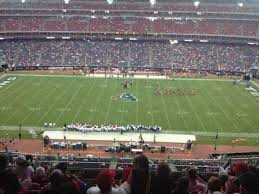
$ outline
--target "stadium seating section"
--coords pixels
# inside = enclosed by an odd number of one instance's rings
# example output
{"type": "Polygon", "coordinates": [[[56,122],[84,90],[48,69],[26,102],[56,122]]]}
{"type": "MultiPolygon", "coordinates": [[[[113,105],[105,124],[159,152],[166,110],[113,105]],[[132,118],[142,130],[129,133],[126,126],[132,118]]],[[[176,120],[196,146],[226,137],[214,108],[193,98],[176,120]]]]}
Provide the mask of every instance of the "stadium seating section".
{"type": "Polygon", "coordinates": [[[70,40],[62,41],[58,40],[46,41],[25,40],[23,41],[1,41],[0,48],[0,55],[3,55],[7,63],[12,66],[86,66],[84,65],[93,66],[128,67],[175,68],[201,69],[204,70],[241,72],[250,68],[256,61],[256,56],[259,56],[259,48],[254,46],[244,45],[219,44],[203,43],[184,43],[172,44],[168,41],[111,41],[70,40]]]}

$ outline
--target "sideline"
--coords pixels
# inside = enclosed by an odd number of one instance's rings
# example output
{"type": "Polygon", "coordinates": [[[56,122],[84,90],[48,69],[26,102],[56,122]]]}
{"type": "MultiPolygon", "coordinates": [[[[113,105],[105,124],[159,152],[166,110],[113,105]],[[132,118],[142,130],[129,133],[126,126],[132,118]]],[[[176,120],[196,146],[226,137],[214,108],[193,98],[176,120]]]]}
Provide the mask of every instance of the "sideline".
{"type": "MultiPolygon", "coordinates": [[[[164,134],[177,134],[192,135],[210,137],[215,137],[217,132],[212,132],[206,131],[208,132],[200,131],[191,131],[173,130],[163,130],[159,133],[164,134]]],[[[238,133],[226,132],[218,132],[218,135],[222,137],[245,138],[254,137],[258,137],[259,139],[259,132],[257,133],[248,133],[242,132],[238,133]]],[[[22,126],[22,130],[26,130],[29,131],[33,129],[34,131],[38,132],[42,130],[43,129],[46,131],[63,131],[63,128],[61,127],[54,127],[52,128],[48,127],[26,126],[22,126]]],[[[4,126],[0,125],[0,131],[5,130],[10,130],[14,131],[19,130],[19,126],[4,126]]],[[[143,131],[142,131],[141,133],[147,133],[143,131]]]]}
{"type": "Polygon", "coordinates": [[[105,74],[101,74],[87,75],[68,75],[50,74],[11,74],[4,74],[6,75],[13,76],[34,77],[52,77],[77,78],[98,78],[117,79],[123,79],[127,78],[134,79],[142,79],[161,80],[184,80],[189,81],[187,80],[194,81],[218,81],[233,82],[233,80],[231,79],[213,78],[177,78],[179,77],[173,78],[168,78],[165,76],[156,76],[150,75],[147,79],[147,76],[145,75],[136,75],[133,77],[128,77],[130,76],[124,77],[121,76],[123,75],[119,75],[119,78],[117,75],[113,75],[113,77],[112,77],[109,75],[108,74],[105,78],[105,74]]]}
{"type": "Polygon", "coordinates": [[[0,80],[6,76],[8,74],[3,74],[1,75],[0,76],[0,80]]]}

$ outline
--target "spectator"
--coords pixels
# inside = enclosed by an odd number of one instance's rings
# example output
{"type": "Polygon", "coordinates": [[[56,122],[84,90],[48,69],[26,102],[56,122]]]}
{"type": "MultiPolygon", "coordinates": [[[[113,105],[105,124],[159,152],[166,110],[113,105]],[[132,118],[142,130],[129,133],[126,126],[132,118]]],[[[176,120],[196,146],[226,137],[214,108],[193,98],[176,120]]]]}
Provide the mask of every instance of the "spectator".
{"type": "Polygon", "coordinates": [[[189,180],[189,189],[191,192],[192,193],[201,193],[201,194],[206,192],[206,182],[199,177],[197,173],[196,169],[192,168],[190,168],[187,173],[189,180]]]}
{"type": "Polygon", "coordinates": [[[228,175],[224,174],[223,174],[219,175],[219,176],[221,187],[222,194],[223,192],[224,194],[226,190],[225,183],[226,183],[228,179],[228,175]]]}
{"type": "Polygon", "coordinates": [[[239,186],[240,188],[239,181],[238,182],[237,177],[248,171],[248,165],[245,163],[241,161],[237,162],[232,165],[231,166],[229,174],[233,176],[229,176],[229,177],[225,185],[226,187],[226,194],[230,194],[239,193],[239,186]]]}
{"type": "Polygon", "coordinates": [[[19,181],[15,173],[10,169],[1,169],[0,176],[0,193],[7,194],[25,194],[19,181]]]}
{"type": "Polygon", "coordinates": [[[130,166],[125,168],[124,168],[122,172],[122,176],[121,183],[123,183],[119,186],[127,193],[125,194],[130,194],[130,187],[127,181],[130,174],[132,170],[132,167],[130,166]]]}
{"type": "Polygon", "coordinates": [[[68,192],[64,192],[64,175],[61,170],[57,169],[54,169],[50,176],[50,183],[43,188],[41,192],[41,194],[59,194],[70,193],[68,192]]]}
{"type": "Polygon", "coordinates": [[[175,191],[174,189],[173,194],[190,194],[189,189],[189,181],[188,177],[184,176],[184,177],[179,178],[176,184],[175,191]]]}
{"type": "Polygon", "coordinates": [[[129,185],[130,193],[131,194],[148,194],[150,191],[151,178],[149,174],[149,161],[147,157],[145,155],[141,154],[135,157],[133,161],[133,167],[134,167],[129,176],[127,181],[129,185]]]}
{"type": "Polygon", "coordinates": [[[156,175],[152,178],[151,185],[151,190],[152,194],[171,194],[173,188],[172,181],[170,178],[171,172],[171,170],[167,163],[163,163],[165,162],[158,164],[157,171],[156,170],[156,175]]]}
{"type": "Polygon", "coordinates": [[[111,172],[111,171],[107,169],[108,170],[104,170],[99,173],[96,179],[97,185],[97,186],[92,187],[88,189],[87,194],[125,194],[125,191],[121,188],[117,188],[113,187],[114,179],[115,174],[111,172]]]}
{"type": "Polygon", "coordinates": [[[24,155],[20,155],[16,158],[15,162],[16,162],[15,172],[24,190],[27,191],[31,185],[31,178],[34,172],[34,169],[29,164],[24,155]]]}
{"type": "Polygon", "coordinates": [[[40,189],[47,184],[48,181],[45,170],[43,167],[38,167],[36,170],[35,174],[32,178],[32,188],[30,189],[36,190],[40,189]]]}
{"type": "Polygon", "coordinates": [[[68,175],[67,172],[67,163],[63,162],[59,163],[56,167],[58,169],[62,171],[64,178],[64,183],[66,191],[72,194],[72,193],[75,194],[81,194],[80,183],[80,181],[76,176],[72,175],[68,175]]]}
{"type": "Polygon", "coordinates": [[[243,174],[238,178],[240,185],[240,194],[258,194],[259,192],[259,181],[258,176],[255,176],[257,175],[251,172],[247,172],[243,174]]]}
{"type": "Polygon", "coordinates": [[[221,183],[219,178],[217,177],[212,176],[208,181],[208,194],[222,194],[221,189],[221,183]]]}
{"type": "Polygon", "coordinates": [[[6,156],[2,155],[0,155],[0,171],[2,171],[6,169],[8,165],[8,161],[6,156]]]}

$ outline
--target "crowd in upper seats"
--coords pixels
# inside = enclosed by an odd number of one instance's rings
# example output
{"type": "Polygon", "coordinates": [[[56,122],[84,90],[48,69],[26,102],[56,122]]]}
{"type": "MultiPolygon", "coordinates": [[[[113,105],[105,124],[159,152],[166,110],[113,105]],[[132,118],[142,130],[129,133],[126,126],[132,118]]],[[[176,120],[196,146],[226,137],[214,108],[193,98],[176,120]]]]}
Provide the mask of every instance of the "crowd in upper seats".
{"type": "Polygon", "coordinates": [[[249,165],[247,163],[239,161],[232,164],[229,163],[223,167],[217,176],[209,176],[206,180],[199,175],[194,167],[188,168],[185,173],[177,176],[172,171],[169,165],[165,162],[159,163],[154,173],[151,172],[149,160],[145,155],[141,154],[135,156],[132,164],[124,167],[120,176],[117,175],[115,170],[109,169],[102,169],[93,181],[87,180],[87,172],[77,175],[69,172],[67,168],[67,163],[63,162],[59,163],[52,168],[47,165],[38,164],[30,158],[20,155],[15,158],[15,164],[11,166],[6,156],[0,155],[0,194],[25,194],[32,190],[42,194],[206,194],[259,194],[259,174],[258,167],[249,165]]]}
{"type": "Polygon", "coordinates": [[[47,41],[42,41],[30,40],[28,41],[0,41],[0,52],[1,56],[9,66],[101,66],[124,67],[147,67],[192,69],[211,70],[234,71],[238,72],[247,70],[257,62],[259,54],[259,48],[256,46],[225,44],[201,43],[186,43],[182,42],[177,44],[170,44],[169,42],[139,41],[105,41],[77,40],[61,41],[57,40],[47,41]]]}
{"type": "Polygon", "coordinates": [[[238,12],[245,13],[243,12],[252,13],[257,13],[259,8],[253,4],[245,3],[243,7],[238,7],[236,3],[231,2],[221,3],[220,4],[216,3],[200,3],[199,7],[195,7],[192,2],[184,1],[186,2],[178,1],[169,2],[171,1],[161,2],[157,1],[155,5],[151,6],[149,2],[145,1],[137,1],[131,0],[130,2],[122,1],[117,1],[112,4],[109,4],[105,2],[97,1],[96,2],[92,1],[84,1],[72,0],[67,4],[63,4],[63,0],[49,1],[40,2],[26,1],[22,3],[18,0],[10,2],[6,0],[2,2],[1,7],[18,8],[41,8],[64,9],[92,9],[103,10],[101,9],[110,10],[157,10],[180,11],[193,11],[216,12],[238,12]]]}
{"type": "Polygon", "coordinates": [[[97,32],[138,33],[142,34],[149,33],[166,33],[189,34],[204,34],[236,36],[247,36],[254,37],[259,35],[258,22],[249,20],[245,22],[237,20],[221,19],[223,20],[194,19],[190,19],[186,20],[183,18],[180,20],[157,19],[152,21],[143,16],[143,18],[126,17],[103,18],[102,16],[97,18],[76,18],[70,17],[69,19],[57,16],[53,17],[45,17],[43,18],[35,17],[18,18],[10,17],[0,18],[0,31],[62,31],[97,32]]]}

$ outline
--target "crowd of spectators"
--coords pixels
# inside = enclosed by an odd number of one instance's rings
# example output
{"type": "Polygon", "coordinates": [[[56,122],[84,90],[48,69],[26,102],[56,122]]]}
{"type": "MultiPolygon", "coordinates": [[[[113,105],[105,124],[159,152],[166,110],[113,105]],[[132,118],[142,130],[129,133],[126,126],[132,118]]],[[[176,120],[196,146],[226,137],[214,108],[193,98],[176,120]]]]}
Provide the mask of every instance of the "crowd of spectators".
{"type": "Polygon", "coordinates": [[[136,67],[165,68],[192,69],[205,70],[243,72],[247,70],[257,62],[259,54],[259,47],[247,45],[224,44],[208,43],[190,43],[180,42],[177,44],[171,44],[166,41],[111,41],[105,40],[101,41],[85,40],[72,40],[62,41],[58,40],[46,41],[39,40],[17,41],[8,41],[2,40],[0,43],[0,52],[1,56],[9,66],[81,66],[136,67]]]}
{"type": "Polygon", "coordinates": [[[21,194],[30,193],[53,194],[206,194],[259,194],[259,176],[258,167],[250,165],[243,161],[239,161],[227,164],[221,167],[221,171],[217,174],[211,175],[207,174],[206,176],[199,174],[194,166],[189,166],[184,173],[178,174],[174,172],[170,165],[165,161],[159,162],[155,168],[151,168],[149,159],[143,153],[135,156],[132,163],[123,167],[119,174],[115,169],[104,168],[98,171],[93,180],[88,179],[87,171],[82,172],[83,168],[78,172],[68,170],[68,162],[62,162],[50,165],[45,163],[40,163],[36,161],[30,156],[19,155],[15,158],[0,155],[0,194],[21,194]]]}
{"type": "Polygon", "coordinates": [[[160,18],[152,21],[143,16],[138,18],[130,17],[113,17],[103,18],[102,16],[95,18],[73,18],[69,19],[56,16],[57,17],[43,18],[34,17],[16,18],[10,17],[0,18],[1,26],[0,31],[32,31],[36,32],[41,31],[69,31],[90,32],[94,32],[137,33],[143,34],[150,33],[165,33],[188,34],[202,34],[238,36],[245,36],[254,37],[258,35],[259,31],[258,26],[259,23],[255,21],[245,21],[224,19],[212,20],[204,18],[202,19],[188,19],[183,18],[180,20],[172,19],[168,20],[160,18]]]}
{"type": "Polygon", "coordinates": [[[150,3],[146,1],[137,1],[131,0],[130,2],[122,1],[117,1],[112,4],[109,4],[105,2],[97,1],[85,1],[71,0],[68,4],[64,4],[63,0],[49,1],[40,2],[26,1],[22,3],[18,0],[10,2],[6,0],[2,2],[1,6],[7,8],[36,8],[40,9],[44,8],[61,9],[84,9],[107,10],[150,10],[185,11],[190,11],[213,12],[230,12],[253,13],[257,13],[259,8],[253,4],[249,4],[249,2],[242,7],[237,6],[235,2],[231,1],[219,3],[212,2],[206,3],[202,3],[197,7],[194,6],[192,2],[188,1],[183,2],[181,1],[171,1],[173,2],[167,1],[163,2],[159,1],[154,6],[150,6],[150,3]]]}

